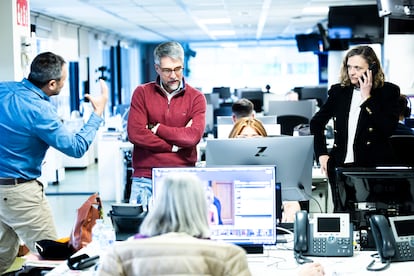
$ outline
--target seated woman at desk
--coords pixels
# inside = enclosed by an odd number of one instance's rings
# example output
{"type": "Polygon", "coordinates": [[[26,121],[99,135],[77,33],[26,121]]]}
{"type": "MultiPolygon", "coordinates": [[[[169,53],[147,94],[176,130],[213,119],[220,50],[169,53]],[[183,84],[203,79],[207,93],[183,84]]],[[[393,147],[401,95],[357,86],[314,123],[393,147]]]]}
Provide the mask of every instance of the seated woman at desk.
{"type": "MultiPolygon", "coordinates": [[[[196,176],[188,174],[172,174],[165,178],[161,188],[157,189],[154,204],[140,227],[140,233],[126,241],[116,243],[103,257],[96,275],[139,275],[171,274],[190,275],[251,275],[249,268],[245,251],[241,247],[228,243],[209,240],[208,206],[205,188],[202,183],[196,176]]],[[[303,265],[298,275],[311,275],[320,276],[325,274],[320,264],[315,263],[303,265]]]]}
{"type": "MultiPolygon", "coordinates": [[[[249,117],[245,117],[247,118],[242,118],[236,121],[234,125],[232,130],[229,135],[229,138],[253,138],[266,137],[267,133],[263,125],[260,120],[249,117]]],[[[295,213],[301,209],[299,202],[295,201],[283,201],[283,207],[282,222],[294,222],[295,217],[295,213]]]]}

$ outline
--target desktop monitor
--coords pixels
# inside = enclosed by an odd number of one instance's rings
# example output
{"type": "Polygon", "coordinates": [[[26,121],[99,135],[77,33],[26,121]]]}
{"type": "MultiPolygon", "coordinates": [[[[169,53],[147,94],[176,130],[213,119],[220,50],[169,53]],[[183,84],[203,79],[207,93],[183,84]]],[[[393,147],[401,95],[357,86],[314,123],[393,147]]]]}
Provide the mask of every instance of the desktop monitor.
{"type": "Polygon", "coordinates": [[[373,168],[357,167],[347,168],[341,167],[336,169],[338,192],[340,200],[339,204],[344,212],[350,212],[353,222],[357,229],[363,228],[368,226],[367,218],[372,214],[382,214],[387,216],[414,215],[414,169],[410,167],[381,167],[373,168]]]}
{"type": "Polygon", "coordinates": [[[286,99],[284,94],[280,94],[272,93],[268,92],[270,93],[263,93],[263,111],[264,115],[268,115],[269,111],[269,102],[272,101],[282,101],[286,99]]]}
{"type": "MultiPolygon", "coordinates": [[[[228,138],[229,135],[234,125],[233,119],[232,116],[217,116],[217,138],[228,138]]],[[[277,123],[277,117],[275,116],[255,116],[256,119],[260,120],[265,128],[268,135],[271,136],[280,135],[281,133],[280,125],[278,124],[277,123]]]]}
{"type": "Polygon", "coordinates": [[[204,93],[204,95],[206,99],[207,104],[211,104],[213,107],[213,109],[216,109],[220,107],[220,103],[219,94],[217,93],[204,93]]]}
{"type": "Polygon", "coordinates": [[[308,200],[311,194],[313,158],[313,136],[281,136],[277,137],[248,138],[226,139],[217,139],[207,140],[206,147],[206,163],[207,167],[221,165],[272,165],[276,166],[276,180],[282,184],[282,196],[283,200],[301,201],[308,200]]]}
{"type": "Polygon", "coordinates": [[[315,101],[311,100],[302,100],[298,101],[269,101],[269,111],[267,115],[274,115],[278,116],[289,115],[298,115],[309,119],[310,120],[315,112],[316,108],[315,101]]]}
{"type": "Polygon", "coordinates": [[[262,90],[260,89],[261,90],[249,91],[241,91],[241,98],[245,98],[249,100],[253,103],[255,112],[258,113],[262,112],[263,110],[264,99],[262,90]]]}
{"type": "Polygon", "coordinates": [[[262,248],[264,244],[276,244],[276,233],[275,228],[277,219],[276,210],[276,170],[274,166],[220,166],[216,167],[199,167],[153,168],[153,194],[155,198],[158,190],[162,188],[162,182],[164,177],[172,173],[189,173],[194,174],[205,184],[206,188],[211,187],[221,207],[219,211],[221,223],[211,223],[211,239],[220,240],[240,245],[246,248],[250,246],[257,246],[262,248]]]}
{"type": "Polygon", "coordinates": [[[328,95],[326,86],[307,86],[303,87],[295,87],[293,90],[299,94],[299,100],[315,99],[317,102],[317,106],[320,107],[326,102],[328,95]]]}
{"type": "Polygon", "coordinates": [[[212,93],[217,93],[219,96],[219,98],[225,100],[231,98],[231,94],[230,87],[213,87],[212,93]]]}

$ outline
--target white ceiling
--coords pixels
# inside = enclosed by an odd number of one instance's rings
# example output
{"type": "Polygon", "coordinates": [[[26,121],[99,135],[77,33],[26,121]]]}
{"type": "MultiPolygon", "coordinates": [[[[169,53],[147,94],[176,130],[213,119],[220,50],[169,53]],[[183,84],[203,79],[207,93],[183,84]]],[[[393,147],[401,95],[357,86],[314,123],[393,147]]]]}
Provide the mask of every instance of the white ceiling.
{"type": "Polygon", "coordinates": [[[39,14],[65,21],[113,33],[126,38],[146,42],[156,42],[168,40],[173,40],[190,42],[197,41],[217,41],[268,40],[293,38],[295,34],[308,33],[320,22],[326,25],[328,10],[328,6],[376,4],[376,0],[247,0],[52,0],[30,0],[30,9],[33,15],[39,14]],[[207,21],[215,19],[228,20],[221,23],[212,24],[207,21]],[[224,35],[217,34],[218,32],[229,33],[224,35]]]}

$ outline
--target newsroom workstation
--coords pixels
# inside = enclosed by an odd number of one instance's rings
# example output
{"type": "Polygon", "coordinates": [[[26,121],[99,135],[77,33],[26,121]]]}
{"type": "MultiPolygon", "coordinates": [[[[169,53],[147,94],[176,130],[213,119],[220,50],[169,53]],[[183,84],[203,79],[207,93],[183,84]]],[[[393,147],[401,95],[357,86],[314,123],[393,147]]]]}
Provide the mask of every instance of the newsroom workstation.
{"type": "MultiPolygon", "coordinates": [[[[411,245],[414,234],[406,229],[412,229],[413,172],[406,168],[380,168],[356,171],[342,169],[337,172],[344,181],[358,187],[355,200],[342,203],[354,208],[348,219],[332,214],[330,192],[326,177],[322,175],[313,157],[312,136],[299,136],[294,127],[308,124],[313,115],[326,100],[329,86],[337,81],[338,69],[344,52],[354,45],[365,44],[373,45],[386,66],[387,78],[399,84],[403,93],[409,95],[410,103],[414,103],[414,93],[412,81],[413,70],[406,60],[413,60],[412,49],[408,46],[413,44],[413,16],[402,15],[393,10],[393,17],[386,14],[377,17],[387,23],[379,24],[363,20],[357,23],[350,19],[375,8],[375,14],[381,11],[379,3],[399,1],[366,1],[371,7],[345,7],[330,7],[324,18],[308,32],[304,30],[283,43],[253,50],[247,45],[238,50],[222,48],[223,56],[214,61],[216,43],[210,47],[199,41],[185,41],[188,73],[185,77],[188,82],[200,88],[207,100],[206,124],[205,134],[199,146],[199,163],[207,166],[193,169],[202,176],[207,171],[221,167],[225,170],[217,173],[221,178],[207,177],[206,181],[216,181],[215,187],[223,197],[223,219],[231,226],[246,214],[237,212],[234,206],[224,199],[234,196],[226,194],[228,190],[246,195],[246,186],[254,184],[241,173],[237,184],[234,177],[227,177],[226,166],[252,165],[246,171],[265,165],[272,164],[270,179],[262,180],[262,186],[254,189],[268,189],[271,196],[265,199],[254,193],[246,201],[261,204],[255,215],[269,219],[252,223],[265,226],[260,229],[238,228],[240,233],[251,233],[248,239],[243,234],[235,241],[233,236],[224,235],[228,230],[216,231],[218,237],[243,245],[250,243],[261,246],[260,254],[249,254],[249,264],[255,275],[277,271],[278,275],[290,275],[298,269],[293,253],[293,234],[275,231],[282,214],[278,207],[283,200],[309,200],[306,210],[309,214],[307,237],[327,238],[326,232],[338,234],[335,239],[352,243],[351,254],[347,252],[327,258],[309,252],[302,257],[322,261],[329,273],[366,273],[366,266],[373,259],[369,256],[376,248],[368,217],[380,213],[392,217],[401,217],[402,221],[392,221],[390,227],[392,235],[401,243],[411,245]],[[230,119],[232,102],[240,98],[247,98],[254,102],[257,118],[263,121],[270,136],[259,142],[268,144],[255,145],[248,151],[252,141],[232,141],[226,139],[231,127],[230,119]],[[268,67],[248,70],[241,64],[236,66],[241,76],[217,78],[210,75],[228,75],[234,71],[233,62],[223,63],[225,56],[252,56],[268,67]],[[257,153],[257,146],[267,149],[260,153],[264,158],[259,162],[248,160],[257,153]],[[284,94],[291,90],[298,94],[298,101],[287,101],[284,94]],[[296,61],[268,64],[267,59],[284,60],[285,55],[296,61]],[[206,61],[210,59],[225,68],[222,72],[206,61]],[[242,149],[246,153],[245,164],[240,164],[242,149]],[[384,193],[392,193],[392,199],[384,198],[384,193]],[[344,26],[344,13],[350,26],[344,26]],[[403,186],[403,191],[394,189],[396,185],[403,186]],[[272,55],[279,51],[288,54],[272,55]],[[287,42],[290,46],[278,48],[287,42]],[[317,217],[320,212],[329,215],[317,217]],[[258,81],[242,81],[256,78],[258,81]],[[291,257],[285,257],[287,249],[291,257]],[[249,71],[246,76],[240,71],[249,71]],[[202,71],[203,66],[208,72],[202,71]]],[[[156,41],[150,41],[138,46],[110,33],[105,34],[99,29],[62,20],[63,16],[52,17],[38,8],[30,14],[31,34],[18,36],[15,49],[19,49],[19,66],[35,51],[62,49],[68,59],[70,76],[67,91],[55,101],[68,128],[79,129],[79,122],[87,117],[90,110],[83,98],[84,93],[96,90],[96,79],[105,78],[111,86],[111,100],[100,133],[89,152],[82,159],[73,159],[53,151],[48,152],[43,178],[50,186],[61,185],[65,177],[65,170],[89,169],[97,162],[98,176],[98,189],[104,201],[115,206],[127,202],[131,173],[131,145],[126,138],[125,127],[131,93],[135,85],[154,78],[150,53],[156,41]],[[143,65],[135,66],[131,60],[144,60],[143,65]],[[83,41],[72,44],[78,38],[83,41]],[[63,40],[71,49],[67,50],[63,40]],[[99,50],[89,52],[88,48],[99,50]]],[[[110,218],[121,240],[138,229],[133,227],[127,229],[118,223],[131,225],[131,219],[117,218],[114,212],[110,218]]],[[[405,271],[410,262],[391,263],[387,271],[396,273],[405,271]]],[[[250,206],[240,201],[243,211],[251,211],[250,206]]],[[[405,122],[412,125],[412,112],[405,122]]],[[[3,76],[16,79],[7,72],[3,76]]],[[[132,218],[139,224],[141,219],[132,218]]]]}

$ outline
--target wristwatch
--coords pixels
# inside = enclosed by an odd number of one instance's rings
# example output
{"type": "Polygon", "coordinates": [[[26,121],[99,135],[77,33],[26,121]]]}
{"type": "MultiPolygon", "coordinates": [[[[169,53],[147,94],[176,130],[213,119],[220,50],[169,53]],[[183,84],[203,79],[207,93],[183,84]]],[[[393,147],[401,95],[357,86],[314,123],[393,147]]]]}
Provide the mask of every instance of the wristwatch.
{"type": "Polygon", "coordinates": [[[158,124],[156,123],[148,123],[148,129],[151,130],[158,124]]]}
{"type": "Polygon", "coordinates": [[[148,129],[150,129],[155,135],[158,128],[159,124],[159,123],[149,123],[148,125],[148,129]]]}

